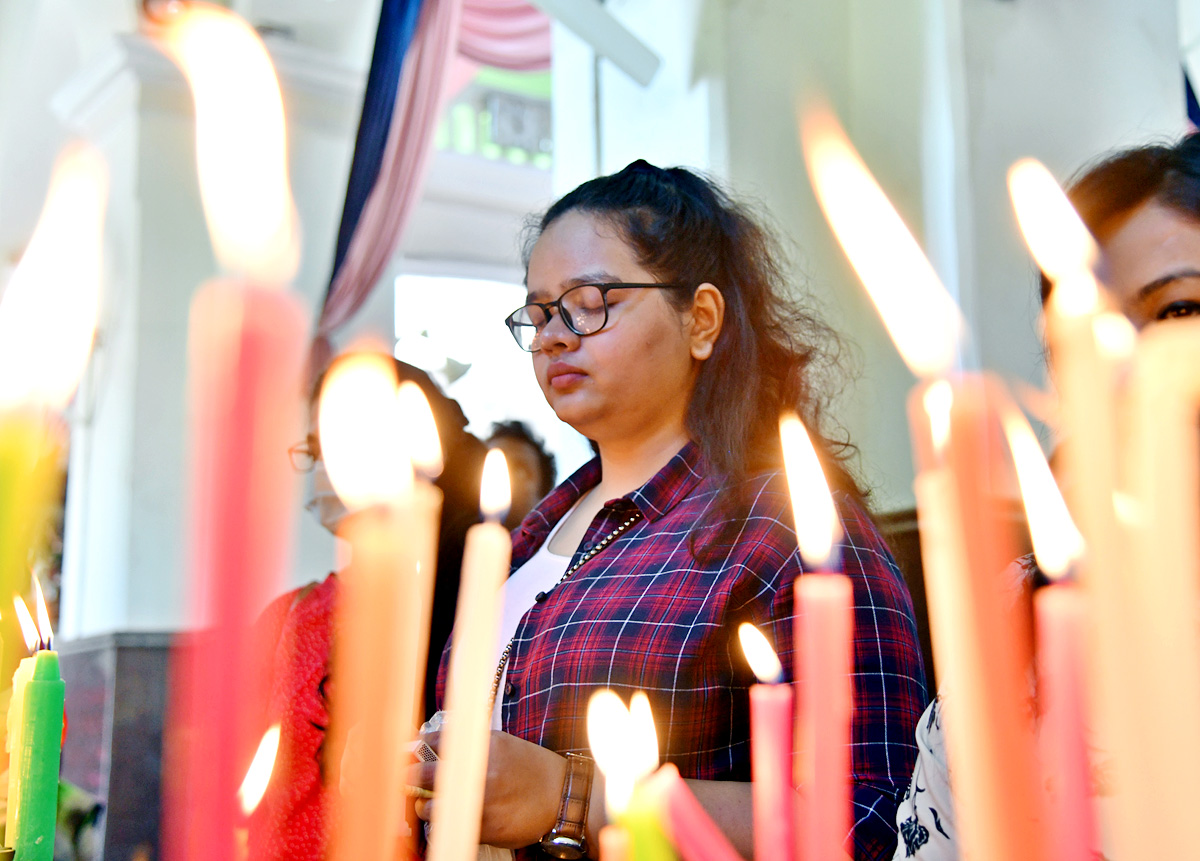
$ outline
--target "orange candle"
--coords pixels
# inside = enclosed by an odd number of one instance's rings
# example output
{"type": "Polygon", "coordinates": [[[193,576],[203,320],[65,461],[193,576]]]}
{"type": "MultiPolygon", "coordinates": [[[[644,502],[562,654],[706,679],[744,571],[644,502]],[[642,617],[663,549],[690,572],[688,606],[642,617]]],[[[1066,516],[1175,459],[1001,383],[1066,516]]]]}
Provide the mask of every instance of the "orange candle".
{"type": "Polygon", "coordinates": [[[910,398],[910,417],[918,463],[917,498],[934,649],[946,698],[946,734],[955,788],[961,853],[976,859],[1043,858],[1032,726],[1026,718],[1028,635],[1014,617],[1011,596],[999,576],[1016,553],[999,501],[1005,465],[999,458],[999,430],[991,404],[997,397],[996,384],[980,377],[958,378],[952,387],[947,380],[957,364],[962,321],[954,304],[916,242],[831,115],[818,113],[804,119],[801,131],[808,171],[824,213],[910,369],[925,381],[910,398]],[[932,418],[924,408],[932,395],[945,408],[932,418]]]}
{"type": "Polygon", "coordinates": [[[252,638],[252,623],[269,600],[283,590],[288,565],[294,478],[284,453],[300,430],[300,394],[308,324],[303,302],[283,288],[297,268],[299,242],[288,181],[282,98],[266,49],[251,26],[224,9],[198,4],[178,8],[161,32],[162,43],[188,79],[196,104],[196,146],[201,197],[215,252],[224,274],[198,288],[189,312],[189,408],[191,469],[190,560],[192,623],[203,630],[189,648],[177,649],[173,662],[172,742],[182,745],[178,767],[171,773],[166,809],[165,853],[169,858],[235,857],[235,830],[241,818],[235,795],[262,732],[257,720],[263,666],[270,653],[252,638]]]}
{"type": "Polygon", "coordinates": [[[391,359],[379,353],[359,353],[335,365],[328,375],[319,402],[318,421],[327,471],[336,492],[352,513],[342,530],[352,547],[352,560],[341,576],[334,654],[332,723],[327,768],[339,788],[332,855],[336,859],[389,858],[395,853],[403,807],[403,744],[416,735],[415,703],[422,680],[418,668],[424,666],[421,645],[427,638],[432,563],[427,561],[430,541],[436,541],[440,494],[426,482],[414,480],[411,458],[405,444],[404,418],[391,359]]]}

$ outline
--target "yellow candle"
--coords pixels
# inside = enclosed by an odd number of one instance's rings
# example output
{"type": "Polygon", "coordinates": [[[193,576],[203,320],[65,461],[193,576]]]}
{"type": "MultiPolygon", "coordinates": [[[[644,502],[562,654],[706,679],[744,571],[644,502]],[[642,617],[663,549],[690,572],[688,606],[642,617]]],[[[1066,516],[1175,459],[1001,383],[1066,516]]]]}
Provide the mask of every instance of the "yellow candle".
{"type": "Polygon", "coordinates": [[[449,670],[445,722],[441,737],[440,758],[434,790],[438,803],[434,804],[429,855],[430,861],[465,861],[476,855],[487,764],[491,718],[490,685],[494,671],[493,655],[501,608],[497,595],[508,573],[511,554],[511,537],[501,522],[510,502],[507,468],[503,454],[496,448],[489,452],[484,465],[481,502],[486,522],[472,526],[467,532],[449,670]]]}
{"type": "Polygon", "coordinates": [[[393,366],[385,355],[364,352],[334,367],[322,391],[318,419],[327,469],[336,491],[353,513],[343,531],[354,549],[351,563],[341,576],[334,654],[330,773],[340,774],[333,847],[334,859],[389,858],[394,854],[403,806],[402,745],[416,733],[414,720],[428,619],[441,494],[425,481],[414,481],[403,429],[393,366]]]}

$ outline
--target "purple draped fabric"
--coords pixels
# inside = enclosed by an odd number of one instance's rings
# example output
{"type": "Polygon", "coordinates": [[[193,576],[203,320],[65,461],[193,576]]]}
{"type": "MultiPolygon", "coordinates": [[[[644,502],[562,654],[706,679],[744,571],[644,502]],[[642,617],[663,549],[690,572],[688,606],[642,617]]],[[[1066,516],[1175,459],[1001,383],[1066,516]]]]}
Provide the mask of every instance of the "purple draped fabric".
{"type": "Polygon", "coordinates": [[[550,19],[523,0],[425,0],[415,36],[405,57],[386,149],[375,186],[370,193],[342,265],[329,292],[317,326],[312,366],[318,372],[329,358],[329,336],[348,321],[366,300],[396,250],[408,219],[418,200],[431,151],[433,137],[441,116],[452,64],[457,54],[474,62],[520,71],[547,69],[550,63],[550,19]]]}

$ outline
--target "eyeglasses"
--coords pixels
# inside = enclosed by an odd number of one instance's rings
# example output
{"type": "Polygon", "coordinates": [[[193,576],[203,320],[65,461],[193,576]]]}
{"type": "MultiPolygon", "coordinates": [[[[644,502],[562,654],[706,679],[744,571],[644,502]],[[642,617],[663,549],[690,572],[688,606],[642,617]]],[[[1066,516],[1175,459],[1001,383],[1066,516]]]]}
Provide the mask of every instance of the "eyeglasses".
{"type": "Polygon", "coordinates": [[[520,347],[527,352],[535,352],[541,349],[541,336],[551,317],[551,311],[556,309],[569,330],[579,336],[594,334],[602,330],[608,323],[608,309],[607,294],[614,289],[656,288],[663,289],[680,289],[688,285],[673,283],[618,283],[582,284],[565,291],[556,301],[548,303],[530,303],[516,310],[505,319],[505,323],[520,347]]]}
{"type": "Polygon", "coordinates": [[[321,451],[318,437],[314,434],[308,434],[303,442],[295,444],[288,449],[288,453],[294,468],[300,472],[308,472],[312,470],[315,464],[321,457],[321,451]]]}

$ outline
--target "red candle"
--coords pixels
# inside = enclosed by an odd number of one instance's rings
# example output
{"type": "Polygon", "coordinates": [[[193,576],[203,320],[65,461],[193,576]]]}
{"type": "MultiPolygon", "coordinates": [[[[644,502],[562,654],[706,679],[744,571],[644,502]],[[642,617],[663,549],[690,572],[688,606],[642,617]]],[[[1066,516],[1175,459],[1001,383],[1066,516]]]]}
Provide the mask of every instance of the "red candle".
{"type": "Polygon", "coordinates": [[[298,248],[287,171],[281,96],[266,50],[251,27],[225,10],[199,5],[183,7],[163,31],[164,42],[189,79],[196,101],[197,152],[201,195],[218,259],[228,275],[201,286],[193,299],[189,321],[189,408],[192,499],[190,533],[193,624],[204,629],[191,648],[175,654],[171,738],[173,762],[168,785],[166,853],[169,858],[235,857],[235,829],[240,819],[236,793],[262,732],[258,719],[262,668],[269,650],[252,641],[252,623],[265,603],[283,589],[288,560],[294,479],[285,452],[300,432],[300,398],[308,323],[301,300],[279,288],[294,273],[298,248]]]}

